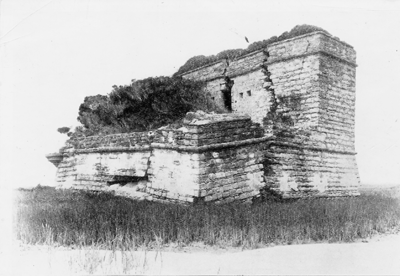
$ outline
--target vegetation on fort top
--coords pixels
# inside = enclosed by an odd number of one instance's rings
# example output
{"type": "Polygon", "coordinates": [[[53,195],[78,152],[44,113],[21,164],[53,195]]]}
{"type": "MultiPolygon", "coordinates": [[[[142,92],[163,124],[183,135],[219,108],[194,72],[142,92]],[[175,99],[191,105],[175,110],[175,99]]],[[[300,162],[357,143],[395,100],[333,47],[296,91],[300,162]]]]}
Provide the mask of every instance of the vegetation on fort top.
{"type": "Polygon", "coordinates": [[[92,246],[99,248],[118,250],[131,250],[139,247],[156,248],[173,245],[188,246],[197,243],[202,243],[207,246],[251,248],[263,247],[272,244],[283,244],[321,242],[348,242],[363,238],[367,238],[378,233],[396,232],[400,230],[400,199],[380,194],[364,194],[358,197],[328,199],[318,198],[285,202],[269,200],[248,205],[234,203],[218,205],[214,204],[182,205],[143,201],[137,201],[104,193],[93,193],[76,190],[58,190],[48,187],[38,187],[31,190],[18,191],[19,195],[15,202],[14,215],[14,232],[17,238],[25,243],[72,246],[92,246]]]}
{"type": "Polygon", "coordinates": [[[249,45],[247,49],[239,49],[225,50],[214,56],[197,56],[190,59],[171,77],[152,77],[141,80],[132,80],[130,85],[113,86],[113,90],[107,95],[98,95],[85,97],[84,101],[80,106],[78,120],[82,125],[70,132],[69,128],[64,127],[57,129],[61,133],[66,133],[72,138],[77,137],[152,130],[178,121],[184,117],[187,112],[200,110],[208,112],[225,112],[221,108],[217,107],[210,97],[202,91],[205,83],[200,81],[185,79],[176,75],[222,59],[232,60],[248,53],[262,49],[272,43],[316,31],[326,31],[318,27],[307,25],[297,25],[289,32],[285,32],[278,37],[274,36],[266,40],[255,42],[249,45]]]}
{"type": "Polygon", "coordinates": [[[224,59],[233,60],[238,58],[249,53],[259,50],[264,49],[270,44],[298,36],[317,31],[322,31],[328,34],[330,34],[322,28],[310,25],[302,24],[304,25],[296,25],[291,31],[282,33],[280,36],[273,36],[268,39],[260,41],[255,42],[251,44],[245,49],[235,49],[225,50],[221,52],[216,55],[207,56],[201,55],[192,57],[182,66],[178,70],[173,76],[179,75],[192,70],[224,59]]]}
{"type": "MultiPolygon", "coordinates": [[[[76,136],[81,136],[102,135],[116,133],[122,133],[138,131],[145,131],[158,128],[176,121],[183,118],[187,112],[201,110],[211,112],[211,111],[218,112],[220,111],[208,95],[202,93],[203,82],[199,81],[184,79],[180,77],[151,77],[141,80],[133,80],[130,85],[116,86],[115,84],[112,91],[107,95],[98,95],[85,97],[84,101],[80,106],[78,120],[83,126],[78,127],[69,135],[76,136]]],[[[59,132],[63,133],[66,128],[60,128],[59,132]]]]}

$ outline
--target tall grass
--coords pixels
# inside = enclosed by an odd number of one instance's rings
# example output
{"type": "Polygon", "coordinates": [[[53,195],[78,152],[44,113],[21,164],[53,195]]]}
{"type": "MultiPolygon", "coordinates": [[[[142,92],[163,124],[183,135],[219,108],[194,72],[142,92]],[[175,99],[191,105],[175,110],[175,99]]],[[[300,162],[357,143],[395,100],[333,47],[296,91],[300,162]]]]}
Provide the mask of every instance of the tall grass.
{"type": "Polygon", "coordinates": [[[37,244],[57,244],[67,246],[95,246],[102,249],[129,250],[140,247],[151,248],[159,248],[173,244],[181,246],[188,246],[199,242],[209,246],[228,247],[256,248],[271,244],[282,244],[320,242],[349,242],[361,238],[367,238],[377,233],[400,230],[400,200],[382,195],[365,195],[355,198],[319,199],[300,200],[289,202],[265,202],[252,205],[235,204],[217,205],[203,205],[185,206],[132,200],[107,194],[95,194],[81,191],[57,190],[50,188],[37,188],[31,191],[26,191],[15,201],[14,226],[17,238],[26,243],[37,244]]]}

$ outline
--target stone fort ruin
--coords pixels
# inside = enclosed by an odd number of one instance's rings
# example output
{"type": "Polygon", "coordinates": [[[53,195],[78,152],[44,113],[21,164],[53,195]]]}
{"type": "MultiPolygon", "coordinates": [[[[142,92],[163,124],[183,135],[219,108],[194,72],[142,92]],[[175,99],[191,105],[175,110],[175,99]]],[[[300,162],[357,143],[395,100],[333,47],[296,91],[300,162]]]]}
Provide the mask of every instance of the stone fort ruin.
{"type": "Polygon", "coordinates": [[[252,52],[233,60],[221,60],[181,74],[183,78],[203,80],[207,83],[204,93],[208,93],[216,103],[231,111],[225,114],[188,113],[180,127],[163,127],[151,132],[140,132],[88,137],[68,142],[58,153],[47,155],[48,159],[57,166],[57,181],[61,187],[68,188],[113,191],[118,194],[144,199],[177,202],[212,202],[251,201],[265,191],[271,191],[285,198],[350,196],[358,195],[359,178],[354,145],[356,53],[353,47],[322,31],[317,31],[267,45],[265,49],[252,52]]]}

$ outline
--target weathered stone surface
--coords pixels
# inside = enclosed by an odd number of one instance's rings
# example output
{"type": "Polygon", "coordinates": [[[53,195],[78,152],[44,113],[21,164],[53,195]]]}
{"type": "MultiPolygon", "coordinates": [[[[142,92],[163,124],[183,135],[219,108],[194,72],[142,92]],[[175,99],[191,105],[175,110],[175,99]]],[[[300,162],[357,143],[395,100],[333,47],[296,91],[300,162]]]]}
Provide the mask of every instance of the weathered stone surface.
{"type": "MultiPolygon", "coordinates": [[[[322,32],[316,32],[272,44],[266,49],[230,62],[224,72],[224,76],[228,76],[234,84],[232,88],[232,110],[237,113],[250,115],[253,121],[263,124],[266,136],[272,134],[271,120],[265,120],[274,103],[278,103],[276,111],[291,119],[291,125],[285,127],[285,133],[281,133],[277,139],[277,145],[264,152],[267,185],[289,196],[301,196],[315,190],[320,195],[356,195],[359,180],[354,147],[355,90],[356,53],[351,46],[322,32]],[[330,193],[333,188],[322,188],[323,184],[312,185],[306,183],[322,182],[335,183],[341,192],[330,193]],[[279,99],[288,99],[286,106],[279,103],[279,99]],[[315,153],[319,153],[321,157],[315,161],[315,153]],[[290,192],[293,187],[297,193],[290,192]]],[[[194,76],[193,71],[185,77],[194,76]]],[[[204,66],[198,71],[206,70],[204,66]]]]}
{"type": "Polygon", "coordinates": [[[150,161],[149,179],[151,183],[147,191],[155,198],[166,200],[171,197],[177,200],[188,201],[192,199],[207,201],[229,201],[233,199],[246,199],[253,196],[249,194],[247,190],[256,191],[257,195],[260,187],[264,186],[264,180],[262,176],[262,160],[256,157],[255,151],[260,151],[258,138],[266,140],[263,136],[263,129],[257,124],[252,123],[248,116],[229,114],[210,115],[199,112],[195,114],[188,114],[183,127],[177,130],[165,128],[160,129],[155,132],[152,155],[150,161]],[[243,192],[243,187],[248,189],[243,192]]]}
{"type": "Polygon", "coordinates": [[[118,135],[119,142],[109,143],[115,140],[115,135],[91,137],[78,141],[74,141],[64,148],[62,153],[64,157],[58,166],[57,179],[61,186],[82,189],[112,191],[118,194],[140,199],[168,201],[186,203],[195,201],[217,201],[246,200],[258,194],[259,189],[264,186],[263,169],[261,156],[263,151],[260,141],[264,142],[268,140],[259,124],[252,123],[250,117],[236,114],[207,114],[199,112],[187,115],[184,125],[178,129],[162,127],[150,135],[142,133],[118,135]],[[132,187],[125,183],[130,181],[142,181],[143,185],[139,193],[132,187]],[[139,143],[122,145],[124,138],[129,139],[136,139],[139,143]],[[123,186],[117,184],[123,181],[123,186]]]}
{"type": "Polygon", "coordinates": [[[146,176],[148,167],[148,161],[150,157],[150,151],[127,153],[123,152],[117,153],[103,153],[100,148],[98,152],[84,154],[74,153],[69,156],[65,156],[58,167],[57,174],[58,181],[67,182],[63,186],[72,186],[76,184],[80,184],[83,181],[95,181],[102,182],[105,186],[108,182],[112,181],[115,176],[120,177],[133,177],[142,178],[146,176]]]}
{"type": "Polygon", "coordinates": [[[232,114],[188,113],[181,126],[177,128],[167,126],[150,132],[95,136],[71,142],[62,150],[54,164],[58,164],[57,181],[64,187],[109,191],[139,199],[185,203],[204,201],[229,202],[236,200],[247,202],[259,194],[261,188],[267,187],[280,193],[285,197],[346,196],[358,195],[359,178],[354,146],[355,90],[356,53],[351,46],[322,32],[315,32],[269,45],[267,49],[254,52],[231,61],[222,61],[187,72],[182,77],[205,80],[207,84],[204,93],[210,93],[217,105],[226,108],[227,93],[230,93],[232,114]]]}

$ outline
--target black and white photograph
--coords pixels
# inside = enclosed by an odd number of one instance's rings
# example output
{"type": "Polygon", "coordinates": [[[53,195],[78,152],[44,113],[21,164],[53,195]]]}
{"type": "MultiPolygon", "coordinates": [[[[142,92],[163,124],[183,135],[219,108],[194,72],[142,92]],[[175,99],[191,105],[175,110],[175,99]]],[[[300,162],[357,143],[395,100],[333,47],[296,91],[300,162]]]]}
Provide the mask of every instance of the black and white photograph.
{"type": "Polygon", "coordinates": [[[202,0],[0,0],[0,275],[400,275],[400,0],[202,0]]]}

